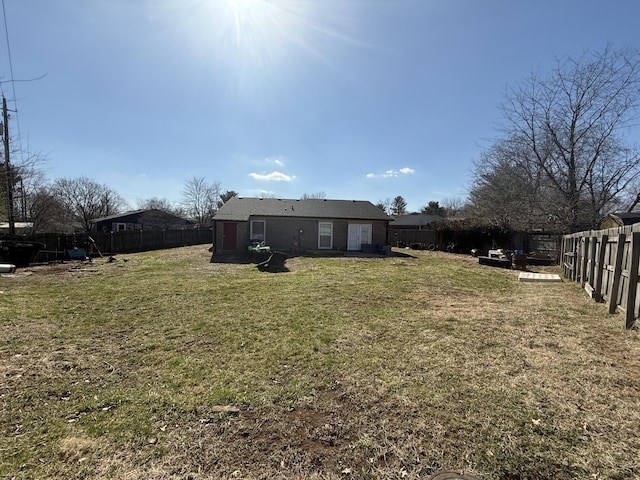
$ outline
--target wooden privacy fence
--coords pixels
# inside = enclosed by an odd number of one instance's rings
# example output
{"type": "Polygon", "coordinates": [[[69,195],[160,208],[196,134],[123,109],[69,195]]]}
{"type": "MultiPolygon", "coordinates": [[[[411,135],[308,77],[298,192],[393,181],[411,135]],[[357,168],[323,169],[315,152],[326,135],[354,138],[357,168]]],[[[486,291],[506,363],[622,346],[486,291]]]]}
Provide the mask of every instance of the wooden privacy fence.
{"type": "Polygon", "coordinates": [[[626,328],[633,328],[640,315],[638,288],[640,249],[640,223],[636,225],[605,230],[582,232],[563,236],[561,257],[564,276],[576,282],[580,282],[587,292],[594,300],[607,302],[609,313],[624,312],[626,328]]]}
{"type": "Polygon", "coordinates": [[[30,240],[44,243],[45,247],[38,255],[36,261],[43,262],[62,259],[67,255],[67,251],[75,247],[88,248],[88,242],[89,236],[94,240],[100,252],[106,255],[129,253],[211,243],[213,242],[212,231],[209,227],[202,229],[154,230],[125,231],[106,233],[54,234],[37,234],[28,236],[30,240]]]}
{"type": "Polygon", "coordinates": [[[388,235],[388,243],[395,246],[407,246],[415,244],[421,245],[425,248],[432,244],[435,245],[437,239],[436,232],[432,230],[402,229],[389,228],[388,235]]]}

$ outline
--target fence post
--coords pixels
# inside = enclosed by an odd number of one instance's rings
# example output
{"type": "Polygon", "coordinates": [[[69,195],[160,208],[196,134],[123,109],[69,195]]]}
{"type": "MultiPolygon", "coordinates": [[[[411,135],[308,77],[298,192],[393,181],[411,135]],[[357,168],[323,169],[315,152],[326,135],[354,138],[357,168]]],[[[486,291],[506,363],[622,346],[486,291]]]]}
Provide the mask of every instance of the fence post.
{"type": "Polygon", "coordinates": [[[615,313],[617,306],[618,296],[618,292],[621,280],[622,272],[622,265],[624,253],[624,246],[626,239],[626,235],[621,232],[618,236],[613,276],[613,281],[609,301],[609,306],[608,310],[610,314],[615,313]]]}
{"type": "Polygon", "coordinates": [[[595,280],[593,284],[595,297],[594,295],[595,301],[601,302],[603,297],[602,286],[603,275],[605,254],[608,243],[608,235],[605,234],[601,237],[600,248],[598,253],[597,268],[595,271],[595,280]]]}
{"type": "Polygon", "coordinates": [[[580,257],[579,258],[580,246],[580,237],[574,237],[572,242],[573,250],[573,254],[572,275],[571,279],[575,282],[579,281],[578,280],[578,268],[580,257]]]}
{"type": "Polygon", "coordinates": [[[629,273],[627,301],[625,312],[626,314],[626,328],[629,329],[633,328],[635,321],[635,307],[637,291],[638,275],[638,271],[640,260],[640,232],[633,232],[630,246],[631,250],[631,264],[629,268],[629,273]]]}
{"type": "Polygon", "coordinates": [[[563,263],[563,268],[564,274],[567,278],[571,278],[571,273],[568,262],[570,256],[567,254],[571,253],[569,251],[572,244],[571,239],[567,237],[563,237],[562,246],[562,253],[561,260],[563,263]]]}
{"type": "Polygon", "coordinates": [[[593,288],[595,285],[594,277],[595,271],[595,265],[596,261],[595,257],[597,244],[597,237],[591,236],[589,240],[587,258],[587,263],[588,269],[583,280],[583,285],[590,291],[590,295],[594,298],[593,293],[593,288]]]}

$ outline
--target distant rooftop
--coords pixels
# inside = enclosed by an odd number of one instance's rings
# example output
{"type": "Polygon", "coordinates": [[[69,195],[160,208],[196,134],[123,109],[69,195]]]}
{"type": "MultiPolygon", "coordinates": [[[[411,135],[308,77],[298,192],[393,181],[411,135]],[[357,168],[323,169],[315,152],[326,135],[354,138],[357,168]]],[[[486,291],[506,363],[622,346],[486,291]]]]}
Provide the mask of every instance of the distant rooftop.
{"type": "Polygon", "coordinates": [[[444,222],[446,220],[444,218],[434,215],[427,214],[416,212],[417,213],[412,213],[398,217],[389,224],[391,226],[425,226],[431,224],[444,222]]]}

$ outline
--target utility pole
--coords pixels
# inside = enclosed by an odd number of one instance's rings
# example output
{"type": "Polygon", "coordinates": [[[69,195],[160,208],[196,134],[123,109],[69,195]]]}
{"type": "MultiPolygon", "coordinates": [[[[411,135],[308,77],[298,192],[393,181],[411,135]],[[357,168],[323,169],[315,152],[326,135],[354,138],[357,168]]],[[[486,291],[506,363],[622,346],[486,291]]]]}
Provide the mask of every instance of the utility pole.
{"type": "Polygon", "coordinates": [[[9,227],[9,235],[15,235],[15,224],[13,198],[13,184],[11,176],[10,154],[9,137],[8,118],[9,118],[6,99],[3,95],[2,101],[3,117],[3,133],[4,155],[5,162],[4,169],[6,189],[7,208],[9,227]]]}

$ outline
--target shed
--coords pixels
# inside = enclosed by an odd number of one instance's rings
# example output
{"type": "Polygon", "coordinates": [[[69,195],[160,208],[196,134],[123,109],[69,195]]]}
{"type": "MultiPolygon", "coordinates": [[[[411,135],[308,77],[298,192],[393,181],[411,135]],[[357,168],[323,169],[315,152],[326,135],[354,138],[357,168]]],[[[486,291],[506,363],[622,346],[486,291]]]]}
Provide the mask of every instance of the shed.
{"type": "Polygon", "coordinates": [[[621,212],[611,213],[604,217],[600,223],[599,229],[603,229],[616,228],[635,224],[640,222],[640,212],[636,211],[637,212],[621,212]]]}

